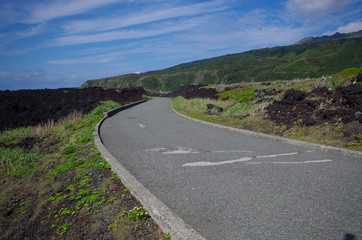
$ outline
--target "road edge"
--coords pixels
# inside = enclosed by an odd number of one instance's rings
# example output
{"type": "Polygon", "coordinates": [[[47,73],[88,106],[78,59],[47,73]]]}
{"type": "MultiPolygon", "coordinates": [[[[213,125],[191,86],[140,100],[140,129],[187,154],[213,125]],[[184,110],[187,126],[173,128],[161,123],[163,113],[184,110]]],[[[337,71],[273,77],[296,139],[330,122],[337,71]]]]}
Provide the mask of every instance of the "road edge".
{"type": "Polygon", "coordinates": [[[238,133],[245,135],[277,141],[294,145],[298,146],[307,147],[316,150],[320,150],[328,152],[338,153],[346,155],[352,157],[362,158],[362,152],[341,148],[330,146],[314,143],[304,141],[300,140],[286,138],[278,136],[270,135],[262,133],[255,132],[248,130],[235,128],[227,126],[214,123],[208,122],[198,119],[189,117],[181,113],[177,112],[174,108],[171,99],[171,107],[174,112],[178,115],[182,117],[202,124],[238,133]]]}
{"type": "Polygon", "coordinates": [[[100,122],[96,125],[94,134],[95,138],[95,144],[97,148],[101,153],[102,157],[110,164],[112,169],[120,178],[123,184],[131,190],[131,194],[138,200],[140,201],[143,206],[148,211],[150,215],[165,233],[171,233],[172,239],[179,240],[207,240],[175,214],[162,202],[145,187],[129,172],[125,168],[108,150],[104,145],[100,133],[100,127],[106,119],[126,109],[130,108],[147,101],[148,100],[141,100],[109,111],[104,113],[104,116],[100,122]]]}

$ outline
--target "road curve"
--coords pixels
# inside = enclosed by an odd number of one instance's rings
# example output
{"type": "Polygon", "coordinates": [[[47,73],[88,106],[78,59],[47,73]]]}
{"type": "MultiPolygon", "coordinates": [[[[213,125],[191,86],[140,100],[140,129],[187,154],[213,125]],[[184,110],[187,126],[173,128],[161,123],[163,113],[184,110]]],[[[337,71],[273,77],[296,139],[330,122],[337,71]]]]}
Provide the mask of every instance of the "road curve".
{"type": "Polygon", "coordinates": [[[208,240],[234,239],[362,239],[362,159],[312,149],[245,135],[203,125],[178,116],[171,109],[169,99],[157,98],[121,112],[105,120],[99,130],[104,144],[111,154],[140,182],[178,216],[208,240]]]}

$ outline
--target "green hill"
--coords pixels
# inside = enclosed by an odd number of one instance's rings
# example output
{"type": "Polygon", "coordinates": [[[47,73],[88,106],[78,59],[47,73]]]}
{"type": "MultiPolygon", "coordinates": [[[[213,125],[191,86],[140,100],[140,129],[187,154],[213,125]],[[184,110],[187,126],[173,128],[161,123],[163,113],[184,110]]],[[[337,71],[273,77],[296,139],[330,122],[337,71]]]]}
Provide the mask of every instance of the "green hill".
{"type": "Polygon", "coordinates": [[[358,67],[362,67],[362,38],[359,31],[353,38],[347,37],[343,34],[339,39],[337,35],[331,39],[327,38],[318,41],[311,38],[303,43],[299,42],[293,45],[280,47],[266,48],[202,60],[182,64],[162,70],[147,72],[139,74],[129,74],[94,80],[89,80],[83,83],[81,87],[91,87],[95,86],[107,88],[117,88],[141,86],[148,90],[155,91],[173,91],[178,89],[181,85],[193,83],[214,84],[225,84],[241,82],[249,82],[279,80],[286,80],[298,78],[319,77],[325,75],[331,75],[341,71],[347,68],[358,67]]]}

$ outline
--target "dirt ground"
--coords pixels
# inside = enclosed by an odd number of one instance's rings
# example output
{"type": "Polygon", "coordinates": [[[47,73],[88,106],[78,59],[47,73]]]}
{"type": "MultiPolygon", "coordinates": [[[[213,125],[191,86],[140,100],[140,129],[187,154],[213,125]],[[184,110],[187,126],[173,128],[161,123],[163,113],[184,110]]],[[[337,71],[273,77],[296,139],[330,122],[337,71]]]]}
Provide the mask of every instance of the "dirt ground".
{"type": "Polygon", "coordinates": [[[57,120],[67,115],[74,110],[81,111],[85,114],[89,112],[99,105],[100,101],[112,100],[119,103],[123,104],[142,99],[142,95],[146,94],[145,90],[141,88],[129,88],[116,90],[112,89],[103,90],[102,88],[86,88],[82,89],[70,88],[65,88],[61,89],[30,90],[10,91],[0,91],[0,113],[0,131],[26,126],[33,126],[46,121],[49,119],[57,120]]]}

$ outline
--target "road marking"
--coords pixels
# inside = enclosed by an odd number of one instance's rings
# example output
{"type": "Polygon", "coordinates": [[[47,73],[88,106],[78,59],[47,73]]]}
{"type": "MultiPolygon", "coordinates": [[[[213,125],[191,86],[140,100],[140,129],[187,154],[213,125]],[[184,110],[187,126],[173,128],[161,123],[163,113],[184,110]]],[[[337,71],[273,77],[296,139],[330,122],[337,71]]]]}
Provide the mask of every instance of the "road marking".
{"type": "Polygon", "coordinates": [[[177,149],[158,148],[156,148],[146,149],[146,152],[159,152],[165,154],[184,154],[197,153],[201,153],[198,150],[189,148],[186,148],[179,146],[178,145],[177,149]]]}
{"type": "MultiPolygon", "coordinates": [[[[253,165],[262,164],[295,164],[316,163],[324,163],[333,161],[329,159],[319,160],[298,161],[298,162],[294,161],[286,162],[287,161],[282,162],[278,161],[279,162],[255,162],[250,160],[256,159],[273,158],[285,156],[289,156],[298,155],[298,152],[292,152],[288,153],[284,153],[268,155],[255,156],[249,157],[250,156],[240,158],[240,159],[222,161],[218,162],[207,162],[207,161],[187,163],[182,165],[182,167],[200,167],[217,166],[236,163],[241,163],[253,165]]],[[[210,153],[254,153],[254,151],[234,150],[206,151],[189,148],[184,147],[180,146],[177,146],[176,149],[166,148],[156,148],[146,149],[145,152],[156,152],[164,154],[186,154],[205,153],[209,152],[210,153]]],[[[313,152],[316,150],[309,150],[308,152],[313,152]]]]}
{"type": "Polygon", "coordinates": [[[201,162],[187,163],[182,165],[182,167],[189,167],[216,166],[220,165],[229,164],[240,162],[242,162],[245,164],[255,165],[266,164],[297,164],[316,163],[324,163],[334,161],[329,159],[319,160],[313,160],[297,162],[251,162],[249,161],[253,159],[250,157],[246,157],[239,159],[235,160],[231,160],[219,162],[201,162]]]}
{"type": "Polygon", "coordinates": [[[281,156],[285,156],[296,155],[299,153],[297,152],[293,152],[291,153],[286,153],[280,154],[268,155],[260,156],[256,156],[256,158],[272,158],[281,156]]]}
{"type": "Polygon", "coordinates": [[[231,160],[219,162],[201,162],[187,163],[181,166],[184,167],[190,167],[207,166],[215,166],[219,165],[230,164],[240,162],[244,162],[249,161],[253,158],[249,157],[246,157],[238,159],[234,160],[231,160]]]}
{"type": "Polygon", "coordinates": [[[239,150],[241,151],[237,150],[236,151],[234,150],[226,150],[224,151],[210,151],[213,153],[253,153],[256,151],[245,151],[239,150]]]}
{"type": "Polygon", "coordinates": [[[204,153],[255,153],[255,151],[236,150],[226,150],[214,151],[200,150],[189,148],[184,147],[180,146],[177,146],[176,149],[168,148],[155,148],[147,149],[144,151],[149,152],[159,152],[165,154],[177,154],[204,153]]]}
{"type": "Polygon", "coordinates": [[[145,128],[146,126],[144,124],[138,123],[136,124],[142,128],[145,128]]]}
{"type": "Polygon", "coordinates": [[[178,149],[174,150],[169,150],[161,153],[166,154],[182,154],[197,153],[201,153],[198,150],[194,149],[186,148],[178,147],[178,149]]]}
{"type": "Polygon", "coordinates": [[[247,162],[246,164],[256,165],[259,164],[297,164],[314,163],[322,163],[334,161],[329,159],[325,159],[323,160],[312,160],[297,162],[247,162]]]}
{"type": "Polygon", "coordinates": [[[321,163],[334,161],[329,159],[325,159],[323,160],[313,160],[298,162],[272,162],[270,163],[279,164],[296,164],[311,163],[321,163]]]}

